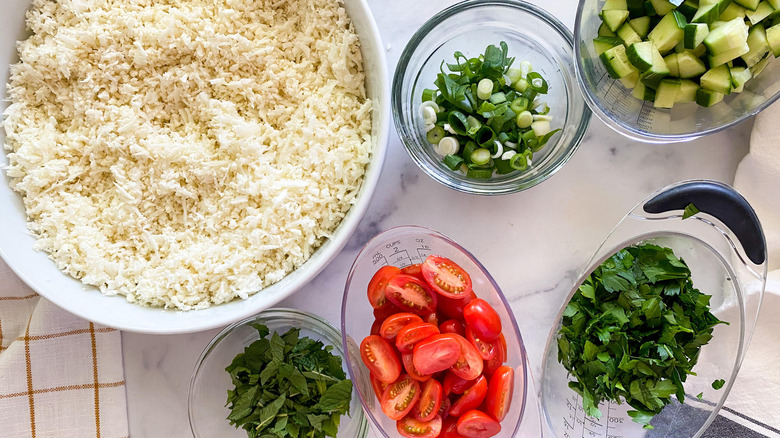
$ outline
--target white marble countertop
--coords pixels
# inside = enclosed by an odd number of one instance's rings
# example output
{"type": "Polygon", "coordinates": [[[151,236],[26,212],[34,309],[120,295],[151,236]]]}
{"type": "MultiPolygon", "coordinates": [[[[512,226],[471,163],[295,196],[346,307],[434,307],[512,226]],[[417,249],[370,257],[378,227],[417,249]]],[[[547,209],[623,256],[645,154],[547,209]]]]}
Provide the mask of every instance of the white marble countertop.
{"type": "MultiPolygon", "coordinates": [[[[525,192],[501,197],[478,197],[455,192],[435,182],[420,171],[409,158],[395,133],[391,134],[388,155],[377,192],[358,230],[338,257],[310,284],[279,305],[313,311],[338,325],[341,295],[348,270],[360,247],[378,232],[394,226],[411,224],[429,227],[450,236],[474,253],[491,272],[508,296],[525,340],[533,372],[538,376],[542,352],[554,315],[583,265],[615,224],[632,207],[650,193],[676,181],[693,178],[709,178],[731,183],[738,163],[747,151],[752,122],[748,122],[722,133],[682,145],[645,145],[630,141],[615,133],[594,117],[587,135],[573,159],[557,174],[539,186],[525,192]]],[[[186,406],[188,385],[194,362],[217,330],[187,335],[159,336],[122,333],[129,418],[131,437],[190,437],[186,406]]],[[[391,76],[401,51],[415,30],[434,13],[455,2],[451,0],[367,0],[379,25],[385,45],[389,44],[388,61],[391,76]]],[[[533,1],[547,9],[572,29],[576,3],[570,0],[533,1]]]]}

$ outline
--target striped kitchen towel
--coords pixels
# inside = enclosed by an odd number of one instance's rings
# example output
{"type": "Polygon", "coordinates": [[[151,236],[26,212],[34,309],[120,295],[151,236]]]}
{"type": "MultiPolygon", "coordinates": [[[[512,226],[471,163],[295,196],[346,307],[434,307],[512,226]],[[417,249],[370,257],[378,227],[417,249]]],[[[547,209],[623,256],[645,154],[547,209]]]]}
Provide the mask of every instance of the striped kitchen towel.
{"type": "Polygon", "coordinates": [[[83,320],[64,311],[34,293],[0,259],[0,438],[72,438],[119,438],[128,436],[128,430],[120,332],[83,320]]]}

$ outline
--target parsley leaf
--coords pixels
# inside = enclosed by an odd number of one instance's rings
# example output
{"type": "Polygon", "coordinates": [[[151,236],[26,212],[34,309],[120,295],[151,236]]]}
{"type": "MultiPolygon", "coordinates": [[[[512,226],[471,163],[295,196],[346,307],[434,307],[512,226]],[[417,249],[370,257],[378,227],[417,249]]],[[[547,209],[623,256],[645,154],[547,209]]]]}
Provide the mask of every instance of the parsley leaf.
{"type": "Polygon", "coordinates": [[[713,389],[717,390],[721,389],[724,385],[725,384],[725,380],[723,379],[720,379],[713,381],[712,384],[713,389]]]}
{"type": "Polygon", "coordinates": [[[303,436],[314,438],[336,437],[341,415],[349,413],[352,391],[352,382],[346,378],[340,358],[331,353],[333,347],[306,337],[301,338],[299,329],[292,329],[281,335],[260,324],[253,324],[260,337],[236,356],[226,370],[230,375],[235,388],[229,391],[227,404],[231,411],[227,419],[235,426],[246,430],[250,438],[289,438],[303,436]]]}
{"type": "MultiPolygon", "coordinates": [[[[599,404],[604,401],[626,402],[634,409],[628,412],[633,420],[649,429],[651,419],[676,397],[682,404],[685,396],[683,385],[698,360],[700,348],[711,340],[715,325],[724,323],[709,312],[709,297],[693,287],[690,270],[683,260],[676,257],[671,249],[648,244],[623,248],[606,260],[587,277],[564,309],[561,329],[558,334],[558,359],[574,379],[568,385],[583,397],[583,408],[589,416],[600,418],[599,404]]],[[[713,382],[713,388],[719,389],[725,382],[721,380],[713,382]]]]}

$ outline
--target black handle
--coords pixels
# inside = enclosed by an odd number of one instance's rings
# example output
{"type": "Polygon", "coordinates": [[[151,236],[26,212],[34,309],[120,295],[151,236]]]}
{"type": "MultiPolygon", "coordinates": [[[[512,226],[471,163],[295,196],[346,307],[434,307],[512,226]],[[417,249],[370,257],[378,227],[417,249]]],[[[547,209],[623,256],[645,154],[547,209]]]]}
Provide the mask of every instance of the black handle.
{"type": "Polygon", "coordinates": [[[731,187],[713,182],[697,181],[679,185],[659,194],[644,204],[643,208],[645,212],[655,214],[676,210],[684,210],[689,204],[693,204],[699,211],[707,213],[719,219],[734,233],[741,243],[749,259],[756,264],[764,263],[766,256],[766,244],[763,231],[756,213],[744,197],[731,187]]]}

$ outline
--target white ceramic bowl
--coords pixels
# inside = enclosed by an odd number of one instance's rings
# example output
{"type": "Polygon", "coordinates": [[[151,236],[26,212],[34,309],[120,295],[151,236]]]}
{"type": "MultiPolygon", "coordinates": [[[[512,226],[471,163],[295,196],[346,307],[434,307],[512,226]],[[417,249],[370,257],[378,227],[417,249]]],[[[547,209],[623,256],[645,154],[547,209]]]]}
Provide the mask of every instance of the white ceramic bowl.
{"type": "MultiPolygon", "coordinates": [[[[0,188],[0,255],[17,275],[34,290],[60,307],[85,319],[127,331],[157,334],[187,333],[223,326],[260,312],[292,294],[318,274],[340,251],[356,228],[367,208],[378,181],[386,151],[390,117],[389,85],[385,52],[378,29],[365,0],[344,0],[344,5],[361,40],[368,97],[374,100],[373,123],[374,154],[365,176],[357,201],[334,232],[333,237],[321,246],[306,263],[280,281],[245,300],[237,300],[203,310],[185,312],[142,307],[128,302],[121,296],[104,296],[96,288],[84,285],[79,281],[61,272],[45,253],[33,250],[34,238],[27,229],[25,212],[20,196],[8,187],[8,180],[4,173],[0,188]]],[[[5,0],[0,18],[0,64],[9,65],[18,61],[15,45],[16,41],[25,38],[25,13],[30,4],[30,0],[5,0]]],[[[5,99],[9,70],[3,66],[0,70],[0,113],[9,104],[5,99]]],[[[7,164],[6,151],[0,146],[0,169],[7,164]]],[[[4,133],[0,129],[0,143],[4,143],[4,133]]]]}

